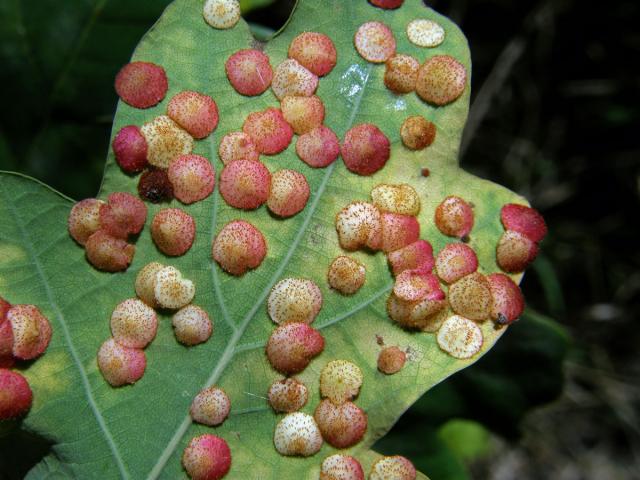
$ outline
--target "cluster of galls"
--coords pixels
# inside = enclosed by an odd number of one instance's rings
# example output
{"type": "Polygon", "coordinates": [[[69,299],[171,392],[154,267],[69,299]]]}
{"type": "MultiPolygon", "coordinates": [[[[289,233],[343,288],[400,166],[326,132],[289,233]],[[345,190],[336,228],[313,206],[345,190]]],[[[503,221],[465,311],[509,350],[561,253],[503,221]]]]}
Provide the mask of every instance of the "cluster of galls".
{"type": "MultiPolygon", "coordinates": [[[[231,467],[231,452],[227,443],[223,438],[210,434],[205,434],[193,438],[183,452],[182,463],[189,476],[194,479],[213,480],[219,479],[225,476],[231,467]]],[[[194,422],[213,427],[221,425],[228,416],[231,408],[231,403],[226,393],[220,387],[212,386],[202,390],[194,399],[190,408],[190,416],[194,422]]]]}
{"type": "MultiPolygon", "coordinates": [[[[366,249],[384,251],[396,280],[386,306],[389,316],[403,327],[437,334],[437,340],[441,349],[456,358],[467,359],[479,352],[483,343],[482,331],[477,324],[491,318],[498,327],[515,321],[524,310],[524,300],[517,284],[508,276],[502,273],[484,275],[478,272],[478,261],[475,251],[467,244],[474,222],[473,206],[458,196],[447,196],[436,208],[434,221],[438,229],[445,235],[461,239],[463,243],[453,243],[445,246],[434,260],[432,245],[427,240],[419,239],[420,227],[416,217],[421,207],[417,193],[409,185],[378,185],[371,193],[372,203],[353,202],[336,215],[336,228],[341,246],[347,250],[366,249]]],[[[506,230],[497,247],[497,264],[509,273],[522,271],[535,257],[530,247],[524,248],[521,241],[512,241],[511,238],[523,238],[535,247],[547,231],[542,218],[534,209],[522,205],[508,204],[503,207],[501,217],[506,230]]],[[[381,364],[396,362],[401,366],[404,361],[403,353],[397,349],[384,351],[381,364]]]]}
{"type": "MultiPolygon", "coordinates": [[[[225,65],[227,77],[236,91],[245,96],[261,95],[270,88],[280,102],[280,109],[272,107],[248,115],[240,132],[231,132],[222,137],[218,153],[224,166],[220,178],[220,193],[226,203],[235,208],[253,210],[265,204],[272,213],[282,218],[291,217],[304,209],[310,196],[310,189],[305,176],[298,171],[286,169],[271,173],[260,160],[260,155],[277,155],[289,146],[295,133],[298,137],[296,151],[301,160],[313,168],[324,168],[336,160],[341,152],[347,169],[359,174],[369,175],[383,167],[389,157],[390,145],[384,134],[372,124],[357,125],[347,132],[342,146],[333,131],[324,125],[325,109],[322,100],[314,95],[319,83],[319,77],[329,74],[336,64],[337,54],[333,41],[323,33],[305,32],[292,39],[287,58],[273,70],[268,56],[262,51],[250,49],[240,50],[229,57],[225,65]]],[[[224,270],[234,275],[241,275],[248,270],[259,266],[266,254],[266,244],[262,235],[256,227],[246,222],[234,221],[224,227],[215,240],[212,249],[213,257],[224,270]]],[[[205,6],[205,19],[209,10],[205,6]]]]}
{"type": "MultiPolygon", "coordinates": [[[[156,203],[175,197],[184,204],[190,204],[207,198],[213,191],[215,184],[215,172],[210,162],[202,156],[191,154],[194,140],[207,137],[218,125],[218,113],[215,101],[206,95],[191,91],[183,91],[172,98],[167,107],[167,115],[158,116],[141,127],[130,125],[122,128],[115,136],[112,146],[116,161],[126,173],[133,174],[145,170],[138,185],[139,194],[144,199],[156,203]]],[[[74,205],[68,220],[69,233],[85,249],[88,261],[99,270],[114,272],[126,270],[133,259],[135,247],[130,241],[140,233],[146,221],[148,210],[142,201],[129,193],[120,192],[109,195],[106,202],[98,199],[86,199],[74,205]]],[[[162,101],[168,90],[168,80],[163,68],[150,62],[133,62],[124,66],[116,76],[115,87],[121,99],[134,108],[149,108],[162,101]]],[[[195,237],[195,223],[192,217],[179,208],[163,209],[155,215],[151,227],[152,238],[160,251],[169,256],[183,255],[191,246],[195,237]]]]}
{"type": "MultiPolygon", "coordinates": [[[[365,480],[364,472],[358,460],[351,456],[339,454],[335,454],[326,458],[321,465],[320,480],[365,480]]],[[[383,457],[374,463],[369,474],[369,480],[415,480],[417,473],[412,463],[403,456],[395,456],[383,457]]]]}
{"type": "MultiPolygon", "coordinates": [[[[141,197],[155,204],[175,197],[183,203],[190,204],[205,198],[214,190],[215,172],[207,159],[198,155],[191,155],[195,139],[205,139],[217,126],[219,118],[216,102],[210,97],[196,91],[183,91],[173,96],[167,106],[166,115],[159,116],[140,127],[133,125],[123,127],[114,138],[112,146],[116,160],[125,173],[134,174],[144,171],[137,187],[141,197]]],[[[115,87],[118,94],[123,101],[132,107],[144,109],[154,106],[163,100],[168,90],[168,81],[165,70],[160,66],[152,63],[139,61],[126,64],[116,76],[115,87]]]]}
{"type": "MultiPolygon", "coordinates": [[[[419,61],[410,55],[396,53],[396,41],[393,31],[382,22],[372,21],[360,26],[354,37],[355,48],[362,58],[374,64],[385,64],[384,84],[389,90],[399,95],[414,92],[423,100],[431,105],[442,106],[452,103],[464,93],[467,82],[467,74],[465,66],[449,55],[438,55],[430,57],[421,65],[419,61]]],[[[410,116],[403,122],[400,132],[404,145],[411,150],[421,150],[433,143],[436,135],[436,125],[421,116],[410,116]]],[[[437,47],[445,40],[445,30],[434,21],[423,19],[415,19],[407,25],[407,35],[410,41],[419,47],[437,47]]],[[[398,8],[403,3],[398,1],[388,2],[370,2],[381,8],[398,8]]]]}
{"type": "MultiPolygon", "coordinates": [[[[280,109],[271,107],[248,115],[240,132],[231,132],[222,137],[218,153],[224,166],[220,178],[220,193],[226,203],[235,208],[251,210],[266,204],[272,213],[282,218],[292,217],[304,209],[310,196],[310,188],[304,175],[294,170],[280,170],[272,174],[260,160],[260,155],[276,155],[289,147],[295,133],[300,136],[296,148],[301,159],[315,167],[325,167],[337,158],[339,151],[338,140],[334,133],[323,125],[325,111],[322,101],[314,95],[320,76],[328,74],[335,66],[336,52],[332,42],[326,35],[306,31],[291,42],[288,58],[273,70],[269,58],[264,52],[253,49],[240,50],[229,57],[225,64],[227,77],[234,89],[243,96],[255,96],[263,94],[270,88],[281,103],[280,109]]],[[[233,221],[226,225],[215,238],[212,248],[212,256],[226,272],[239,276],[260,265],[266,254],[266,243],[262,234],[255,226],[243,221],[233,221]]],[[[236,23],[221,21],[217,12],[236,12],[229,4],[233,2],[208,1],[204,10],[205,21],[216,28],[228,28],[236,23]]]]}
{"type": "Polygon", "coordinates": [[[137,189],[140,197],[152,203],[159,203],[170,200],[174,197],[184,204],[191,204],[207,198],[213,191],[215,184],[215,170],[207,158],[191,153],[195,134],[207,136],[217,123],[217,109],[214,118],[196,119],[190,120],[208,123],[207,129],[198,133],[192,126],[189,131],[184,130],[187,120],[172,112],[189,112],[183,115],[196,115],[199,107],[191,105],[201,97],[203,102],[211,102],[210,108],[215,109],[215,102],[208,97],[196,92],[182,92],[171,99],[167,116],[160,116],[145,124],[141,128],[132,125],[123,127],[114,138],[112,145],[116,160],[124,172],[131,174],[143,172],[139,180],[137,189]]]}
{"type": "Polygon", "coordinates": [[[99,350],[97,358],[99,368],[106,381],[113,386],[120,386],[134,383],[142,377],[146,368],[146,358],[144,350],[155,338],[158,325],[157,315],[154,309],[176,310],[172,322],[177,340],[184,345],[191,346],[206,342],[212,334],[213,326],[208,314],[201,308],[191,304],[195,294],[195,287],[192,281],[183,277],[180,271],[171,266],[166,266],[153,261],[141,269],[136,278],[135,288],[138,298],[127,299],[116,306],[111,317],[111,327],[112,337],[103,343],[99,350]]]}
{"type": "MultiPolygon", "coordinates": [[[[335,133],[324,124],[325,107],[315,94],[320,78],[332,72],[338,57],[332,40],[322,33],[304,32],[292,40],[287,59],[272,70],[268,55],[258,50],[240,50],[229,57],[225,65],[226,75],[236,92],[246,96],[262,95],[270,86],[281,106],[249,114],[240,132],[230,132],[221,139],[218,154],[224,166],[220,178],[220,194],[234,208],[253,210],[265,204],[273,214],[286,219],[305,209],[311,190],[303,173],[283,169],[272,174],[260,160],[260,155],[276,155],[287,148],[297,133],[296,152],[301,160],[314,169],[328,166],[341,155],[348,170],[368,176],[382,169],[390,157],[390,140],[373,124],[359,124],[348,130],[341,145],[335,133]]],[[[505,274],[481,275],[474,250],[463,243],[447,245],[435,260],[430,242],[419,239],[420,227],[416,217],[420,209],[418,194],[408,185],[380,185],[371,192],[372,202],[353,202],[335,217],[341,247],[349,251],[364,248],[386,252],[396,280],[387,308],[392,319],[404,326],[438,333],[439,347],[458,358],[468,358],[480,350],[483,335],[475,323],[491,317],[499,325],[510,323],[522,313],[523,302],[519,287],[505,274]],[[455,312],[444,322],[443,311],[455,312]],[[448,285],[448,296],[440,284],[448,285]]],[[[141,126],[129,125],[119,130],[112,144],[117,163],[128,174],[143,172],[138,185],[139,196],[154,203],[175,198],[187,205],[207,198],[215,188],[215,171],[207,158],[192,154],[194,140],[206,138],[219,124],[216,101],[200,92],[184,91],[171,98],[166,113],[141,126]]],[[[137,299],[126,300],[117,306],[111,318],[112,338],[102,345],[97,360],[105,379],[114,386],[135,382],[143,375],[146,363],[143,349],[154,339],[157,328],[156,308],[178,310],[172,319],[177,339],[188,346],[208,340],[213,329],[207,313],[190,303],[196,290],[176,269],[153,262],[140,271],[136,280],[137,299]]],[[[308,400],[307,386],[291,376],[273,383],[267,395],[274,410],[288,414],[275,427],[274,447],[284,455],[314,455],[325,441],[338,448],[348,448],[361,440],[367,430],[367,414],[354,403],[362,383],[362,371],[352,363],[340,359],[326,365],[319,380],[322,399],[313,416],[300,412],[308,400]]],[[[384,84],[397,95],[413,92],[431,105],[442,106],[458,100],[467,86],[466,67],[449,55],[436,55],[421,64],[410,55],[397,54],[394,33],[380,21],[362,24],[354,36],[355,49],[369,62],[386,64],[384,84]]],[[[286,278],[274,286],[268,301],[269,315],[278,326],[267,342],[266,354],[273,368],[285,375],[300,373],[324,348],[323,336],[311,326],[323,303],[319,286],[307,279],[286,278]]],[[[69,230],[74,239],[86,248],[89,261],[102,271],[126,270],[136,247],[126,242],[143,228],[147,214],[145,205],[132,195],[116,192],[105,202],[91,198],[75,205],[69,219],[69,230]]],[[[498,265],[507,272],[521,271],[534,259],[544,223],[536,212],[521,206],[506,206],[502,216],[506,231],[497,249],[498,265]]],[[[225,225],[213,241],[212,256],[225,271],[237,276],[259,266],[266,255],[267,243],[259,230],[248,222],[237,220],[225,225]]],[[[163,100],[169,88],[165,69],[149,62],[132,62],[121,69],[114,84],[121,99],[134,108],[150,108],[163,100]]],[[[209,433],[192,439],[181,458],[187,473],[194,479],[220,479],[230,470],[231,453],[225,440],[209,433]]],[[[155,216],[150,230],[157,248],[168,256],[183,255],[195,239],[195,221],[180,209],[164,209],[155,216]]],[[[447,197],[436,211],[436,224],[443,234],[466,240],[474,224],[472,206],[458,197],[447,197]]],[[[217,427],[227,418],[231,405],[225,392],[213,385],[198,393],[189,411],[194,422],[217,427]]],[[[366,281],[366,268],[352,257],[340,256],[333,261],[326,277],[331,288],[345,295],[355,294],[366,281]]],[[[431,145],[435,139],[436,125],[417,115],[406,119],[400,131],[403,144],[414,151],[431,145]]],[[[241,16],[238,0],[206,0],[203,11],[204,20],[215,29],[233,28],[241,16]]],[[[320,479],[364,479],[361,465],[352,456],[333,455],[323,461],[320,479]]],[[[385,457],[374,464],[369,478],[413,480],[417,473],[407,458],[385,457]]],[[[421,47],[435,47],[444,41],[445,31],[436,22],[415,19],[407,27],[408,40],[421,47]]],[[[398,372],[406,362],[406,354],[395,345],[381,349],[377,368],[386,375],[398,372]]],[[[403,0],[369,0],[375,6],[389,10],[401,6],[403,0]]]]}
{"type": "Polygon", "coordinates": [[[143,202],[131,194],[119,192],[109,195],[107,202],[93,198],[80,201],[73,206],[68,219],[68,229],[70,234],[76,242],[85,248],[88,261],[99,270],[113,272],[125,270],[132,261],[135,251],[135,246],[127,241],[131,238],[139,234],[143,227],[147,216],[147,209],[143,202]]]}
{"type": "MultiPolygon", "coordinates": [[[[276,425],[274,435],[274,444],[277,451],[286,456],[312,456],[320,450],[324,441],[336,448],[342,449],[351,447],[361,441],[367,429],[367,414],[354,403],[359,394],[363,381],[362,371],[354,364],[345,360],[335,360],[330,362],[322,369],[320,377],[320,394],[322,399],[316,408],[313,416],[299,411],[306,404],[308,393],[306,386],[297,379],[289,378],[273,382],[269,392],[269,402],[275,411],[287,413],[276,425]]],[[[364,472],[360,463],[356,458],[347,455],[335,454],[324,459],[321,466],[320,480],[365,480],[364,472]]],[[[369,478],[380,480],[390,478],[404,480],[415,480],[416,472],[410,461],[403,457],[382,457],[372,467],[369,478]]]]}
{"type": "MultiPolygon", "coordinates": [[[[366,413],[350,401],[358,395],[363,378],[362,371],[355,365],[343,359],[328,363],[322,371],[320,379],[320,391],[323,398],[313,416],[299,411],[305,406],[308,398],[308,388],[300,381],[291,377],[275,381],[269,389],[268,398],[273,410],[287,414],[277,423],[274,434],[274,444],[277,451],[283,455],[292,456],[311,456],[319,451],[324,441],[338,448],[346,448],[359,442],[366,431],[367,423],[366,413]]],[[[268,298],[267,308],[270,318],[278,325],[267,342],[266,355],[273,368],[282,374],[291,375],[302,372],[314,357],[324,350],[324,340],[321,334],[309,325],[315,320],[322,306],[322,294],[318,286],[310,280],[298,278],[285,278],[274,286],[268,298]]]]}
{"type": "Polygon", "coordinates": [[[52,331],[49,321],[36,306],[19,304],[13,305],[0,297],[0,421],[19,417],[25,414],[31,407],[33,396],[31,389],[26,379],[19,373],[9,370],[18,361],[27,361],[35,359],[44,353],[50,342],[52,331]]]}
{"type": "MultiPolygon", "coordinates": [[[[312,415],[299,411],[306,405],[309,395],[307,386],[296,378],[290,377],[274,381],[268,392],[268,400],[275,412],[287,414],[277,423],[274,433],[274,444],[277,451],[286,456],[312,456],[319,451],[324,441],[336,448],[348,448],[358,443],[367,431],[367,414],[353,402],[358,395],[363,382],[363,374],[358,366],[346,360],[335,360],[328,363],[323,369],[320,376],[320,392],[322,399],[312,415]]],[[[321,334],[311,326],[322,307],[322,292],[312,280],[297,278],[286,278],[275,284],[268,298],[267,307],[268,313],[273,322],[279,325],[269,338],[266,348],[267,358],[274,369],[286,375],[301,373],[314,357],[320,354],[324,348],[324,340],[321,334]]],[[[349,274],[356,275],[358,284],[363,273],[359,265],[347,257],[338,257],[330,270],[329,280],[333,287],[346,294],[354,293],[357,289],[349,274]]],[[[333,455],[323,461],[321,478],[364,478],[361,466],[355,458],[341,455],[333,455]]],[[[404,352],[390,348],[384,350],[379,363],[382,372],[389,374],[399,371],[404,363],[404,352]],[[399,351],[403,357],[399,359],[395,351],[399,351]]]]}
{"type": "Polygon", "coordinates": [[[317,407],[313,416],[299,411],[306,403],[308,395],[306,386],[298,380],[290,378],[274,382],[269,391],[269,401],[275,411],[288,413],[277,423],[274,434],[274,444],[277,451],[285,456],[311,456],[319,451],[324,441],[337,448],[347,448],[356,444],[363,438],[367,428],[367,414],[352,402],[358,395],[363,379],[362,371],[353,363],[343,360],[337,360],[328,363],[322,370],[320,378],[320,392],[322,399],[317,407]]]}
{"type": "MultiPolygon", "coordinates": [[[[265,203],[274,214],[283,217],[293,216],[305,207],[310,193],[306,178],[301,173],[291,170],[282,170],[272,175],[259,160],[259,155],[275,155],[288,147],[295,133],[299,135],[296,146],[297,155],[311,167],[320,168],[330,165],[341,154],[347,169],[361,175],[370,175],[383,168],[390,156],[390,141],[378,127],[368,123],[356,125],[346,133],[341,145],[332,130],[323,125],[325,110],[322,101],[314,95],[321,77],[331,72],[338,57],[330,37],[316,32],[306,32],[295,37],[289,48],[289,57],[273,70],[265,53],[257,50],[241,50],[230,56],[225,65],[228,79],[238,93],[248,96],[261,95],[270,87],[281,103],[280,109],[272,108],[250,114],[245,121],[242,132],[232,132],[222,138],[219,149],[220,158],[225,165],[220,178],[220,192],[227,203],[235,208],[256,209],[265,203]]],[[[442,56],[430,58],[422,67],[406,55],[394,56],[396,43],[391,30],[378,22],[371,22],[359,28],[355,38],[356,49],[365,59],[378,63],[387,61],[386,85],[398,94],[416,90],[420,96],[430,103],[442,105],[455,101],[463,92],[466,85],[466,68],[450,57],[442,56]]],[[[401,129],[402,142],[410,149],[423,149],[435,140],[435,125],[420,116],[407,118],[401,129]]],[[[214,246],[214,257],[226,271],[236,275],[259,265],[264,256],[256,255],[249,261],[232,261],[219,253],[223,248],[214,246]]],[[[233,238],[258,237],[254,233],[233,238]]],[[[239,251],[249,250],[245,244],[239,246],[239,251]]]]}
{"type": "MultiPolygon", "coordinates": [[[[99,270],[114,272],[126,270],[132,261],[135,251],[135,246],[128,242],[137,237],[143,228],[147,217],[147,209],[142,201],[129,193],[119,192],[108,196],[107,202],[96,199],[86,199],[74,204],[68,219],[68,228],[72,237],[85,248],[88,261],[99,270]]],[[[185,254],[191,247],[195,239],[196,227],[194,219],[188,213],[176,208],[166,208],[157,212],[151,223],[151,237],[158,249],[167,256],[179,256],[185,254]]]]}

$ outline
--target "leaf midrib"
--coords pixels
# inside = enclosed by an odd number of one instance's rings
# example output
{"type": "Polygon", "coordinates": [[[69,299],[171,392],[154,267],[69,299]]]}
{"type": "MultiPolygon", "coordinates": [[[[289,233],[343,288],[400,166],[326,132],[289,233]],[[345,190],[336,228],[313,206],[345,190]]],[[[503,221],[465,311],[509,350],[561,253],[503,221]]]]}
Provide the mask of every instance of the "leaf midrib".
{"type": "Polygon", "coordinates": [[[130,475],[125,465],[119,450],[96,403],[87,374],[75,347],[65,318],[55,299],[53,292],[30,237],[27,232],[25,225],[11,198],[7,196],[5,189],[0,189],[0,193],[3,197],[5,203],[19,230],[24,245],[32,259],[33,264],[45,290],[48,301],[56,316],[59,324],[61,325],[64,338],[72,359],[79,372],[83,388],[88,402],[94,416],[117,464],[122,479],[129,479],[130,475]]]}
{"type": "MultiPolygon", "coordinates": [[[[202,388],[210,386],[216,383],[237,352],[236,347],[248,326],[276,282],[285,270],[302,239],[317,208],[331,176],[337,165],[337,161],[327,167],[326,172],[312,201],[308,208],[308,212],[287,253],[252,307],[237,327],[234,326],[234,332],[216,366],[202,388]]],[[[165,449],[148,475],[146,480],[154,480],[158,478],[173,453],[192,422],[191,417],[187,414],[174,433],[165,449]]],[[[368,63],[366,71],[366,76],[359,94],[354,103],[345,131],[350,129],[354,122],[369,81],[373,66],[368,63]]],[[[220,289],[220,283],[216,272],[212,276],[216,298],[223,299],[220,289]]],[[[214,203],[213,219],[217,218],[217,202],[214,203]]],[[[214,271],[217,267],[215,263],[211,261],[211,267],[214,271]]],[[[227,308],[222,308],[223,315],[227,308]]],[[[229,319],[225,316],[225,320],[228,324],[229,319]]]]}

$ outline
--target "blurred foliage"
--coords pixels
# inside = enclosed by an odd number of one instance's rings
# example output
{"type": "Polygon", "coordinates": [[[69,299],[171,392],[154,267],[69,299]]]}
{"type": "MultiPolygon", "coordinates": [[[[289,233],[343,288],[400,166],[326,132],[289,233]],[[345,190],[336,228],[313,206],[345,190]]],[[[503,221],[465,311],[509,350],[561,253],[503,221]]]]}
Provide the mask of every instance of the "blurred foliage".
{"type": "MultiPolygon", "coordinates": [[[[531,461],[539,461],[538,448],[527,446],[532,431],[556,449],[544,453],[548,468],[583,458],[577,451],[592,451],[604,442],[620,465],[640,460],[638,422],[634,412],[640,408],[640,393],[630,387],[640,377],[638,314],[640,310],[640,252],[636,238],[640,185],[640,151],[636,132],[640,117],[640,66],[634,61],[640,49],[640,4],[633,0],[610,1],[606,9],[591,8],[576,0],[434,0],[427,3],[459,23],[469,39],[474,62],[472,111],[462,161],[466,169],[523,193],[546,217],[550,232],[540,256],[522,284],[529,306],[527,317],[510,329],[490,355],[431,391],[407,413],[378,446],[385,451],[407,454],[435,480],[470,478],[464,460],[483,453],[484,438],[478,424],[504,436],[510,446],[522,431],[521,420],[531,409],[556,398],[563,388],[562,360],[568,347],[568,334],[538,311],[559,319],[573,338],[568,384],[551,422],[527,426],[525,447],[531,461]],[[571,439],[565,439],[562,418],[572,421],[571,439]],[[595,434],[585,426],[595,424],[607,432],[595,434]],[[476,423],[449,423],[456,417],[476,423]],[[465,441],[464,452],[454,446],[465,441]],[[580,422],[592,414],[596,420],[580,422]]],[[[65,0],[5,0],[0,3],[0,103],[0,167],[33,175],[76,199],[94,195],[100,182],[116,100],[112,84],[116,72],[128,59],[141,36],[153,23],[170,0],[65,0]]],[[[258,26],[263,39],[284,24],[293,1],[246,0],[247,20],[258,26]]],[[[10,453],[0,439],[0,451],[10,453]]],[[[583,478],[593,478],[577,467],[583,478]]],[[[6,466],[0,462],[0,479],[6,466]]]]}

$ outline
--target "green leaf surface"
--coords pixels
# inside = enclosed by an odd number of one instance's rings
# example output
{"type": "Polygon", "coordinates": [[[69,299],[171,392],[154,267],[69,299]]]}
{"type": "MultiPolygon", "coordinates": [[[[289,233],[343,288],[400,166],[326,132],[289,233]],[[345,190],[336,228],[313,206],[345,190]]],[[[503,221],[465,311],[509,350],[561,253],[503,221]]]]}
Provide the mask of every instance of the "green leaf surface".
{"type": "MultiPolygon", "coordinates": [[[[286,58],[289,41],[303,30],[328,33],[338,48],[338,66],[320,82],[318,93],[327,108],[326,122],[340,137],[355,124],[369,121],[379,126],[392,142],[392,157],[385,168],[369,178],[349,173],[340,160],[325,169],[310,169],[296,157],[293,143],[283,154],[262,158],[271,171],[290,167],[305,173],[313,192],[305,209],[293,218],[278,221],[263,208],[248,213],[228,207],[217,192],[204,201],[184,208],[198,223],[195,246],[183,257],[170,259],[157,252],[146,227],[137,242],[136,258],[126,273],[109,274],[96,271],[85,261],[83,252],[66,233],[66,220],[73,201],[26,177],[5,173],[0,178],[0,290],[12,303],[36,303],[51,320],[55,332],[46,356],[23,369],[35,393],[34,405],[21,426],[53,442],[52,453],[30,472],[29,478],[74,478],[173,479],[187,477],[180,465],[181,452],[193,436],[212,431],[228,440],[234,460],[229,479],[316,479],[322,459],[336,450],[327,445],[314,458],[286,458],[277,454],[271,440],[278,418],[263,398],[271,382],[278,377],[265,359],[264,346],[274,326],[266,313],[265,300],[272,286],[284,276],[303,276],[315,280],[324,292],[324,306],[314,324],[326,338],[326,350],[299,376],[313,393],[304,411],[312,413],[319,400],[318,379],[321,368],[331,359],[347,359],[359,365],[366,378],[357,402],[368,414],[369,426],[364,440],[348,451],[361,460],[367,471],[375,457],[369,447],[389,430],[402,413],[429,388],[481,357],[501,335],[488,321],[482,327],[485,340],[481,354],[468,361],[457,360],[440,351],[432,334],[405,331],[388,319],[384,305],[393,282],[383,254],[354,253],[367,267],[367,283],[356,295],[346,298],[330,290],[324,278],[330,261],[341,253],[334,227],[334,215],[351,200],[368,200],[371,188],[378,183],[410,183],[420,193],[422,237],[431,241],[436,252],[449,242],[433,225],[434,208],[446,195],[457,194],[475,204],[475,223],[470,245],[477,251],[483,273],[497,271],[494,248],[502,230],[498,212],[504,203],[524,200],[503,188],[465,173],[457,164],[457,154],[469,104],[469,86],[461,99],[446,107],[432,108],[414,95],[396,96],[383,86],[384,66],[369,64],[357,55],[352,43],[353,34],[364,21],[382,20],[395,31],[399,52],[412,54],[421,61],[437,52],[451,54],[471,69],[467,40],[456,26],[417,0],[407,0],[402,8],[394,11],[379,10],[364,1],[300,1],[285,29],[265,46],[274,66],[286,58]],[[215,323],[214,336],[205,344],[188,349],[176,343],[168,316],[163,315],[157,338],[147,349],[147,372],[135,386],[112,389],[98,372],[95,357],[100,344],[109,336],[109,317],[116,304],[135,295],[133,284],[138,269],[153,260],[178,267],[197,287],[195,302],[211,313],[215,323]],[[210,259],[211,240],[226,222],[238,218],[249,220],[265,234],[270,252],[260,268],[237,279],[226,274],[210,259]],[[192,399],[202,387],[213,384],[222,385],[232,400],[231,417],[216,430],[192,424],[187,412],[192,399]],[[406,116],[423,114],[439,127],[436,142],[424,152],[408,152],[399,141],[399,128],[406,116]],[[404,32],[407,22],[417,17],[434,19],[444,26],[448,37],[439,48],[424,50],[409,43],[404,32]],[[377,372],[378,338],[411,350],[410,360],[400,373],[387,377],[377,372]],[[421,176],[421,166],[432,171],[428,178],[421,176]]],[[[132,58],[164,65],[171,85],[165,101],[150,110],[138,110],[119,103],[112,134],[126,124],[141,124],[164,112],[171,95],[186,89],[200,90],[217,100],[221,124],[208,139],[196,142],[195,153],[209,157],[218,172],[222,167],[216,152],[221,136],[240,129],[248,113],[278,104],[270,91],[257,98],[242,97],[231,88],[224,74],[224,60],[235,51],[256,44],[245,22],[228,31],[213,30],[202,20],[202,0],[175,0],[141,42],[132,58]]],[[[124,175],[109,154],[99,198],[115,191],[135,192],[137,179],[124,175]]],[[[149,217],[165,206],[149,206],[149,217]]]]}

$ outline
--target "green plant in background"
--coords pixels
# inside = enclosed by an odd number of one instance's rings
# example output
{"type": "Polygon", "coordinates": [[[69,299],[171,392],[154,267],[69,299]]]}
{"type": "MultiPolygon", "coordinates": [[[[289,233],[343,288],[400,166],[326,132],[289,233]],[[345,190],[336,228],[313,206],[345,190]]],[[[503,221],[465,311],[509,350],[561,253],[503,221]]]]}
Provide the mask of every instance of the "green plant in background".
{"type": "MultiPolygon", "coordinates": [[[[216,192],[213,197],[188,209],[197,220],[198,234],[193,252],[173,262],[197,282],[198,302],[212,312],[217,326],[213,340],[202,348],[186,351],[176,344],[166,323],[148,352],[151,367],[143,382],[125,390],[110,390],[95,368],[95,352],[108,333],[108,316],[116,303],[133,295],[133,280],[139,267],[159,257],[146,229],[140,238],[135,263],[127,274],[112,276],[94,271],[83,261],[82,252],[64,233],[70,201],[27,179],[8,175],[2,176],[3,202],[2,216],[8,248],[2,270],[7,296],[16,302],[40,303],[53,320],[56,336],[46,357],[25,371],[37,395],[35,407],[22,426],[53,441],[53,451],[30,474],[93,475],[97,470],[139,478],[151,472],[173,478],[180,475],[179,454],[189,437],[209,429],[189,426],[183,420],[193,395],[211,378],[226,386],[233,400],[232,416],[219,432],[230,442],[237,472],[259,472],[255,478],[270,478],[277,468],[296,479],[317,467],[329,447],[309,461],[282,459],[272,450],[271,437],[276,418],[255,395],[262,395],[273,378],[261,350],[271,326],[262,305],[271,285],[285,274],[311,276],[321,283],[330,259],[340,252],[333,229],[333,215],[350,200],[367,200],[370,188],[381,181],[399,183],[411,178],[423,198],[422,230],[438,250],[447,242],[431,225],[434,208],[446,194],[459,194],[479,205],[477,221],[485,229],[473,242],[483,265],[495,271],[494,248],[501,230],[498,215],[500,206],[516,197],[488,183],[472,179],[457,168],[456,154],[468,103],[469,90],[457,104],[433,111],[416,97],[406,97],[406,112],[396,117],[377,113],[396,99],[382,88],[382,69],[363,63],[353,50],[351,40],[354,29],[377,12],[364,2],[338,23],[326,27],[340,51],[337,71],[321,83],[319,94],[327,106],[327,123],[342,136],[351,125],[372,117],[393,143],[392,160],[379,176],[370,179],[347,174],[342,165],[307,173],[313,193],[325,191],[299,217],[279,223],[261,211],[245,214],[266,233],[272,253],[261,269],[241,280],[227,278],[209,258],[212,235],[239,212],[224,207],[216,192]],[[408,152],[399,144],[398,129],[405,114],[431,112],[442,130],[428,158],[408,152]],[[434,172],[427,182],[417,177],[423,162],[434,172]],[[355,99],[334,94],[347,86],[359,93],[355,99]],[[35,288],[23,288],[36,271],[35,288]],[[325,260],[309,268],[311,257],[325,260]],[[237,291],[254,292],[239,298],[237,291]],[[219,299],[227,303],[227,314],[219,299]]],[[[326,303],[317,323],[326,327],[327,351],[303,377],[314,391],[310,405],[317,404],[317,376],[322,365],[332,358],[352,358],[366,373],[360,402],[370,415],[366,440],[352,451],[366,463],[370,462],[366,449],[389,428],[398,416],[426,389],[465,365],[440,353],[431,334],[411,334],[394,327],[385,315],[384,300],[392,283],[383,256],[358,255],[370,271],[367,285],[359,295],[347,300],[326,294],[326,303]],[[399,378],[381,379],[375,371],[376,335],[417,351],[418,357],[399,378]]],[[[557,367],[566,342],[547,321],[533,314],[513,331],[523,338],[510,363],[477,381],[476,398],[470,403],[463,393],[447,392],[445,383],[423,398],[410,414],[426,410],[434,425],[424,430],[431,456],[418,464],[435,478],[454,478],[455,453],[450,447],[457,436],[482,442],[482,433],[467,424],[449,424],[436,436],[435,429],[449,416],[467,416],[485,402],[515,420],[535,401],[529,381],[516,382],[522,372],[513,365],[526,365],[555,391],[559,380],[557,367]],[[438,417],[428,403],[440,391],[449,409],[438,417]],[[535,343],[542,338],[554,340],[555,348],[535,343]],[[546,361],[550,369],[539,368],[546,361]]],[[[215,138],[197,143],[196,152],[215,159],[217,134],[239,129],[246,114],[275,103],[262,97],[242,106],[224,78],[222,64],[229,54],[252,41],[245,26],[230,32],[213,32],[201,22],[199,2],[176,2],[140,45],[134,57],[163,64],[169,73],[173,93],[188,87],[210,93],[218,102],[222,119],[215,138]],[[174,64],[171,53],[180,38],[183,47],[197,67],[174,64]],[[204,48],[201,39],[211,37],[211,48],[204,48]],[[184,16],[182,4],[194,9],[184,16]],[[186,35],[193,30],[204,37],[186,35]]],[[[265,48],[275,65],[285,57],[289,41],[300,31],[320,28],[312,22],[323,14],[310,2],[301,2],[286,30],[265,48]]],[[[443,49],[470,66],[463,36],[445,19],[416,5],[384,18],[397,32],[416,15],[414,8],[446,25],[448,36],[443,49]]],[[[123,176],[110,155],[101,194],[134,189],[136,180],[123,176]]],[[[121,105],[114,126],[114,133],[125,124],[140,124],[165,110],[164,103],[150,111],[137,111],[121,105]]],[[[301,164],[290,150],[267,162],[271,170],[284,167],[299,169],[301,164]]],[[[398,34],[399,50],[425,56],[398,34]]],[[[501,333],[484,329],[490,344],[501,333]]],[[[378,445],[393,454],[399,445],[378,445]]],[[[474,448],[460,456],[482,452],[474,448]]]]}

